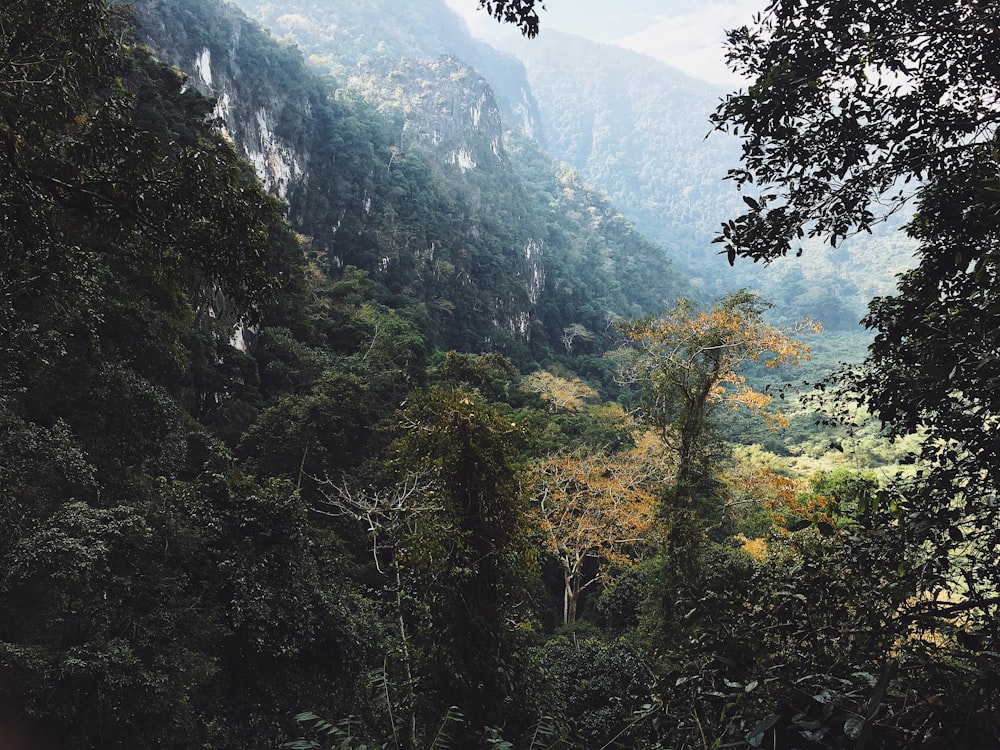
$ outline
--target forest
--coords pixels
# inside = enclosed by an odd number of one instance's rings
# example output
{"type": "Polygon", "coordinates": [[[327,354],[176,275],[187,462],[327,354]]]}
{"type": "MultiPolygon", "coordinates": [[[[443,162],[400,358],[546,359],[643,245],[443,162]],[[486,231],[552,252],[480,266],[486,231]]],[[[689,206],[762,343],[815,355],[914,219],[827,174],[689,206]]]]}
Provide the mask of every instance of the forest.
{"type": "MultiPolygon", "coordinates": [[[[998,268],[1000,233],[998,6],[962,0],[772,2],[756,20],[729,33],[728,62],[754,83],[720,101],[710,124],[740,142],[728,175],[742,198],[714,241],[727,259],[773,267],[886,225],[914,248],[914,264],[869,305],[860,339],[840,301],[829,321],[789,315],[753,288],[713,291],[693,282],[607,198],[511,122],[540,116],[509,59],[469,48],[476,63],[505,77],[497,88],[456,56],[358,55],[364,37],[344,20],[303,27],[344,42],[337,60],[271,33],[223,0],[26,0],[0,7],[0,747],[425,750],[680,750],[686,748],[1000,748],[1000,560],[998,268]]],[[[546,34],[534,0],[479,2],[483,10],[535,41],[546,34]]],[[[444,15],[409,22],[393,17],[406,43],[445,32],[444,15]]],[[[800,303],[815,293],[797,265],[774,288],[800,303]]],[[[354,4],[367,30],[380,4],[354,4]]]]}

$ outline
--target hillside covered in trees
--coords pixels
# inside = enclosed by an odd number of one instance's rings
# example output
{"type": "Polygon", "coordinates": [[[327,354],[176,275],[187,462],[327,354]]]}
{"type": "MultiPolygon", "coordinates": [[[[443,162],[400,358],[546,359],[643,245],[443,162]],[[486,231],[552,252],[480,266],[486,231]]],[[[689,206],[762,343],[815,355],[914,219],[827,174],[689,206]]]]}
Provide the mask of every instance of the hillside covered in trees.
{"type": "MultiPolygon", "coordinates": [[[[759,83],[721,102],[714,124],[739,136],[732,176],[746,191],[716,244],[733,258],[776,261],[805,235],[832,246],[909,202],[918,265],[869,309],[876,340],[860,364],[831,373],[826,364],[858,344],[744,289],[709,296],[578,172],[545,152],[576,122],[551,123],[548,100],[517,61],[473,42],[439,3],[246,3],[273,32],[223,0],[30,0],[0,7],[0,748],[706,748],[989,748],[998,746],[996,451],[996,100],[998,76],[987,46],[995,9],[934,1],[920,15],[902,1],[876,11],[776,3],[757,30],[732,33],[733,59],[759,83]],[[934,45],[929,23],[956,31],[934,45]],[[862,50],[860,27],[885,44],[862,50]],[[860,74],[874,65],[888,83],[860,74]]],[[[484,8],[533,34],[532,0],[484,8]]],[[[807,298],[814,279],[785,270],[788,286],[807,298]]]]}

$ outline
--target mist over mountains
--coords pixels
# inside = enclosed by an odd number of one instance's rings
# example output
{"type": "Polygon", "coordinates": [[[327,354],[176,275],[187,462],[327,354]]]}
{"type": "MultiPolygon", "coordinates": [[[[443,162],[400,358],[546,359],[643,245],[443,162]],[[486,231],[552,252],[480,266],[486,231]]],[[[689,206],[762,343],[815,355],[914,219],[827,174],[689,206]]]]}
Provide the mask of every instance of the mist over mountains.
{"type": "Polygon", "coordinates": [[[810,248],[808,260],[791,259],[764,269],[742,261],[731,269],[711,242],[722,222],[740,211],[741,197],[723,177],[740,159],[736,140],[712,130],[708,116],[727,92],[643,55],[549,29],[534,40],[526,40],[511,32],[487,43],[471,38],[460,21],[443,3],[367,3],[330,7],[316,3],[267,3],[245,0],[241,6],[274,32],[299,46],[310,66],[349,80],[354,67],[379,58],[432,59],[443,54],[456,56],[485,78],[501,107],[503,131],[524,134],[556,160],[574,169],[583,182],[605,193],[631,224],[663,248],[669,260],[709,296],[740,287],[756,288],[778,305],[784,318],[812,317],[830,328],[854,329],[871,297],[891,291],[896,274],[907,266],[910,250],[898,232],[889,232],[848,242],[843,249],[810,248]]]}

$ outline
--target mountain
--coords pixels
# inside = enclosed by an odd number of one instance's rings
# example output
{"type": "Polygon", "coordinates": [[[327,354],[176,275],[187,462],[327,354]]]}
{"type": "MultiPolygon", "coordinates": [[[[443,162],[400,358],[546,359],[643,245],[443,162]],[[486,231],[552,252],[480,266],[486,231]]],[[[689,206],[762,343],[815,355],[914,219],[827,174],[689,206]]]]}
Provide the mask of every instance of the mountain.
{"type": "MultiPolygon", "coordinates": [[[[526,171],[508,154],[502,105],[487,80],[455,57],[396,57],[389,49],[412,52],[413,24],[393,24],[396,42],[372,41],[385,55],[365,55],[351,69],[323,78],[308,69],[297,46],[273,38],[231,4],[182,0],[167,4],[149,1],[135,3],[142,37],[159,56],[188,74],[188,84],[217,99],[215,113],[267,187],[289,203],[289,220],[334,277],[349,265],[366,271],[382,290],[382,300],[394,308],[406,308],[423,321],[437,347],[470,351],[497,350],[523,363],[544,359],[560,349],[563,329],[576,324],[591,332],[598,351],[611,319],[654,312],[688,292],[687,283],[672,269],[661,250],[630,230],[606,200],[539,156],[526,171]]],[[[330,30],[335,42],[345,18],[317,5],[306,27],[330,30]]],[[[373,28],[369,6],[353,7],[352,28],[373,28]]],[[[527,107],[518,118],[519,129],[533,120],[527,107]]],[[[426,19],[422,6],[410,5],[414,19],[426,19]]]]}
{"type": "MultiPolygon", "coordinates": [[[[726,170],[739,163],[739,143],[712,128],[707,118],[727,91],[692,78],[664,64],[634,52],[546,29],[536,39],[526,40],[514,33],[498,36],[489,44],[472,39],[444,3],[380,1],[360,4],[276,3],[243,0],[242,7],[284,38],[300,46],[310,67],[356,86],[357,72],[377,60],[432,60],[444,54],[461,60],[489,83],[500,109],[503,130],[524,133],[557,161],[574,168],[581,182],[601,191],[641,233],[661,245],[676,267],[707,295],[720,295],[733,288],[752,287],[777,304],[777,316],[788,320],[807,317],[822,321],[829,328],[855,331],[870,299],[893,289],[896,274],[907,267],[910,248],[894,231],[852,241],[842,250],[810,249],[808,262],[792,259],[765,268],[740,261],[732,269],[711,242],[722,222],[741,211],[741,197],[725,179],[726,170]]],[[[634,26],[650,10],[644,6],[621,16],[621,23],[634,26]]],[[[364,85],[368,96],[380,86],[364,85]]]]}
{"type": "Polygon", "coordinates": [[[755,288],[776,304],[780,315],[787,319],[810,317],[833,329],[854,330],[872,297],[892,291],[896,275],[908,267],[912,247],[893,226],[876,229],[874,236],[853,238],[840,249],[810,246],[805,259],[789,258],[766,267],[739,260],[732,269],[711,242],[723,221],[743,212],[741,196],[725,178],[727,170],[739,165],[740,153],[737,140],[713,129],[708,117],[727,92],[648,57],[624,49],[549,30],[530,41],[509,33],[492,42],[522,61],[538,106],[547,146],[554,157],[577,169],[584,180],[607,194],[645,234],[663,245],[692,278],[713,294],[743,286],[755,288]]]}
{"type": "Polygon", "coordinates": [[[508,126],[514,125],[533,136],[538,136],[539,114],[523,66],[516,59],[474,39],[469,35],[462,20],[441,1],[421,2],[417,0],[372,0],[361,3],[327,3],[293,0],[277,3],[258,0],[240,0],[238,5],[278,37],[291,40],[302,50],[308,63],[313,69],[326,71],[340,79],[346,78],[354,68],[380,58],[396,59],[429,60],[444,56],[454,56],[486,78],[499,102],[508,126]]]}
{"type": "Polygon", "coordinates": [[[618,205],[628,207],[629,216],[643,232],[664,242],[673,255],[695,266],[700,261],[716,227],[741,204],[738,195],[722,181],[728,167],[738,162],[738,143],[723,134],[712,134],[708,117],[725,91],[711,86],[645,56],[550,30],[530,41],[508,34],[501,43],[525,64],[530,84],[539,104],[551,155],[577,169],[585,180],[608,193],[618,205]]]}

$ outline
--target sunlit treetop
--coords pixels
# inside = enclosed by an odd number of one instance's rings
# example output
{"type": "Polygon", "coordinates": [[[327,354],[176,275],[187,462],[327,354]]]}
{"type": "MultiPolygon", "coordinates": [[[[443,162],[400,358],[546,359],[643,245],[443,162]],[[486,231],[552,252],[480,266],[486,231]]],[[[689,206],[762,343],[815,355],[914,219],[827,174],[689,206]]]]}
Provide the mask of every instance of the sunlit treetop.
{"type": "Polygon", "coordinates": [[[781,329],[765,322],[762,317],[768,303],[748,292],[742,291],[728,296],[711,309],[697,310],[685,299],[665,315],[630,322],[621,329],[632,346],[632,357],[623,361],[623,381],[645,383],[651,401],[650,408],[655,423],[662,428],[690,405],[723,403],[733,408],[746,407],[775,426],[784,426],[783,416],[767,411],[773,396],[753,390],[739,368],[748,363],[761,363],[770,368],[782,365],[797,365],[809,358],[809,346],[791,336],[806,331],[819,332],[820,326],[806,320],[791,329],[781,329]]]}
{"type": "Polygon", "coordinates": [[[526,377],[522,388],[530,392],[537,393],[549,404],[549,408],[553,411],[563,410],[572,412],[580,410],[588,402],[597,398],[597,392],[579,378],[570,375],[565,377],[553,373],[547,370],[539,370],[526,377]]]}

